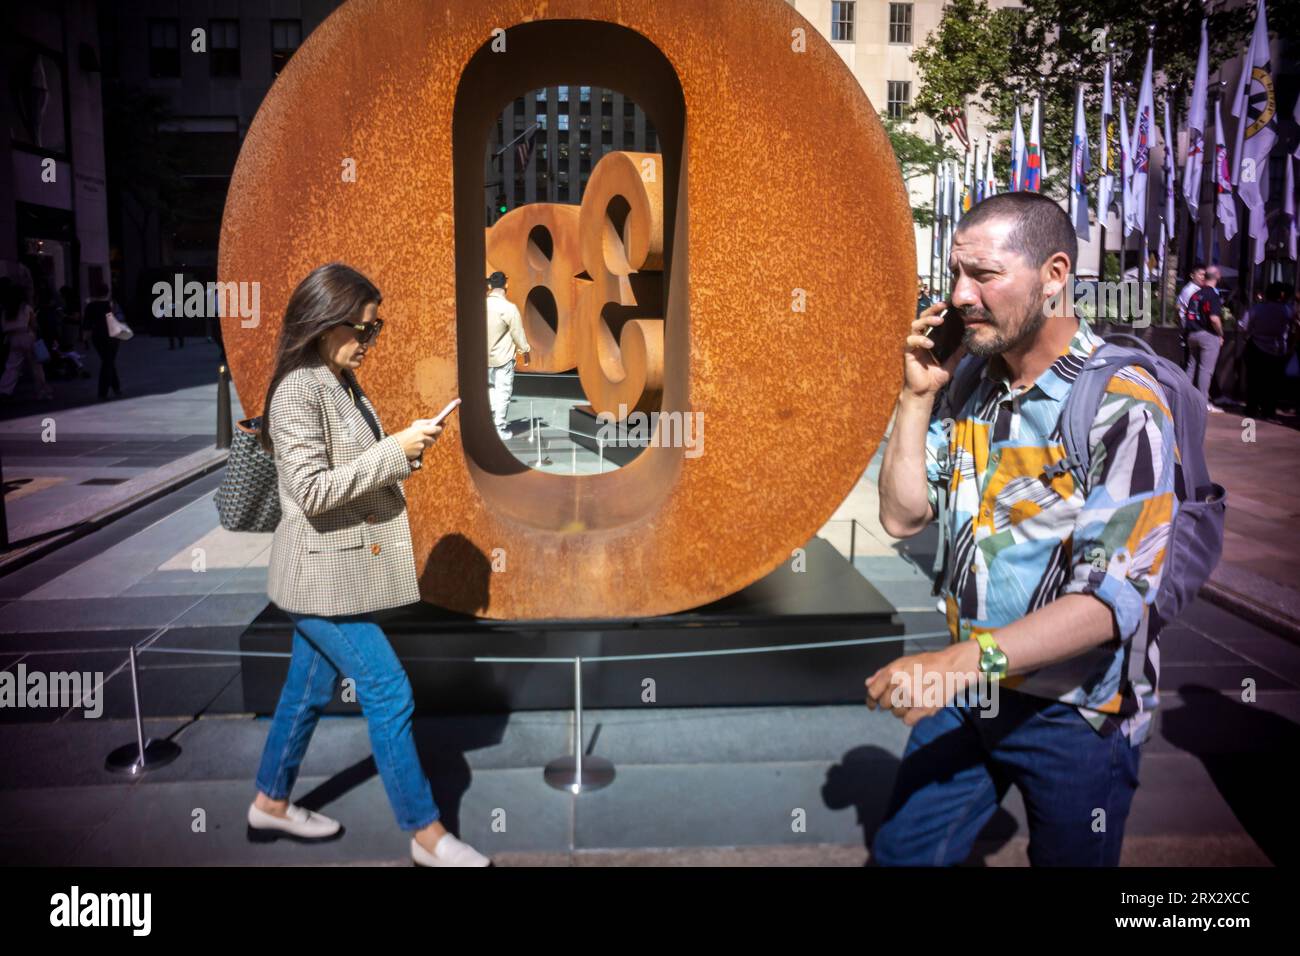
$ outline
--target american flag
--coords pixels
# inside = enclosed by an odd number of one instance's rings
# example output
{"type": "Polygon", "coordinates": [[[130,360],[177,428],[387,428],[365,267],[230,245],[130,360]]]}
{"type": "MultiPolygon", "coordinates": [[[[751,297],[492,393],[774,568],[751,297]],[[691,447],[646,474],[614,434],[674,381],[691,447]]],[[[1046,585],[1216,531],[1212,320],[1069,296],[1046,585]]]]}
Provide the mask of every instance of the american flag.
{"type": "Polygon", "coordinates": [[[525,169],[533,152],[536,133],[539,127],[535,124],[529,128],[524,136],[516,146],[516,151],[518,166],[519,169],[525,169]]]}
{"type": "Polygon", "coordinates": [[[955,107],[951,107],[943,112],[942,117],[964,148],[969,150],[970,144],[966,121],[965,111],[955,107]]]}

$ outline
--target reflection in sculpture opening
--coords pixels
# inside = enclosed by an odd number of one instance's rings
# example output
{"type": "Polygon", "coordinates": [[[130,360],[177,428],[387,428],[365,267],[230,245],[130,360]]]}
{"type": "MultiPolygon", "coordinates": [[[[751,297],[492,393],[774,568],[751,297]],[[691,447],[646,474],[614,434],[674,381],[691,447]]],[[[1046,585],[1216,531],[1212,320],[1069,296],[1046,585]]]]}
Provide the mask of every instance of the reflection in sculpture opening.
{"type": "Polygon", "coordinates": [[[593,474],[615,470],[662,440],[702,442],[702,423],[666,423],[661,436],[655,432],[662,403],[664,286],[663,277],[663,163],[653,122],[635,103],[614,90],[585,86],[554,86],[522,95],[502,110],[486,148],[487,385],[494,426],[513,456],[533,468],[561,474],[593,474]]]}

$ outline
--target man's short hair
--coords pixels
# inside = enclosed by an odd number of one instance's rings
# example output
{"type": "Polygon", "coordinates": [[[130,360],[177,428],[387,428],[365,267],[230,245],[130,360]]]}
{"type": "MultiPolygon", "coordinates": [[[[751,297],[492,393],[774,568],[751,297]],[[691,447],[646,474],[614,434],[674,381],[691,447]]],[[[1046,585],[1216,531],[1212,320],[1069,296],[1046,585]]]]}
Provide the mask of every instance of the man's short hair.
{"type": "Polygon", "coordinates": [[[490,288],[505,288],[507,282],[506,275],[500,271],[494,271],[488,278],[488,284],[490,288]]]}
{"type": "Polygon", "coordinates": [[[1220,268],[1214,265],[1205,267],[1205,271],[1207,280],[1216,280],[1220,279],[1222,274],[1220,268]]]}
{"type": "Polygon", "coordinates": [[[1074,226],[1066,212],[1054,201],[1043,195],[1031,192],[1007,192],[989,197],[977,204],[960,219],[957,232],[997,219],[1008,219],[1014,223],[1007,240],[1008,247],[1019,254],[1033,267],[1039,267],[1055,254],[1064,253],[1069,259],[1071,272],[1076,266],[1078,255],[1078,244],[1074,226]]]}
{"type": "Polygon", "coordinates": [[[1198,271],[1204,271],[1206,268],[1206,264],[1202,262],[1195,262],[1191,268],[1190,273],[1194,273],[1198,271]]]}

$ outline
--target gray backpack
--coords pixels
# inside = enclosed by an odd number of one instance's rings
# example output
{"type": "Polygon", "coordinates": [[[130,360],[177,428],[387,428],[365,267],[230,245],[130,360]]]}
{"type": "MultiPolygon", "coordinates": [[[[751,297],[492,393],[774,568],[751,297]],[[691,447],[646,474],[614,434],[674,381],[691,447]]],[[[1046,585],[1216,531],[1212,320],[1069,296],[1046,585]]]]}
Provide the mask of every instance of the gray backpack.
{"type": "MultiPolygon", "coordinates": [[[[1178,365],[1157,355],[1146,342],[1130,334],[1109,335],[1086,362],[1069,391],[1058,422],[1066,457],[1043,472],[1050,479],[1071,470],[1078,487],[1086,488],[1091,464],[1089,435],[1112,376],[1121,368],[1135,366],[1145,369],[1159,382],[1169,400],[1181,462],[1176,467],[1174,490],[1178,503],[1166,549],[1160,587],[1154,602],[1155,618],[1149,630],[1152,635],[1177,617],[1191,603],[1218,563],[1222,550],[1226,504],[1226,490],[1211,480],[1203,448],[1207,413],[1205,399],[1178,365]],[[1124,346],[1120,341],[1131,341],[1136,347],[1124,346]]],[[[956,417],[977,387],[984,361],[971,356],[961,361],[939,404],[941,418],[956,417]]],[[[940,543],[935,563],[936,591],[941,586],[946,560],[947,483],[939,493],[940,543]]]]}

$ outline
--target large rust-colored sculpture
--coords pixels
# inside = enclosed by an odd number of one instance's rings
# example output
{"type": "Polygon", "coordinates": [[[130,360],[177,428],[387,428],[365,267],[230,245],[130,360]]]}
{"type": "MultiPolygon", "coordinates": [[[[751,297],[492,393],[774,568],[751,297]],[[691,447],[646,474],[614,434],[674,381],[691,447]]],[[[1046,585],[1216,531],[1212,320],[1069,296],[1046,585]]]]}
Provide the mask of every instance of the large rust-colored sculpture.
{"type": "MultiPolygon", "coordinates": [[[[387,328],[361,376],[391,430],[433,412],[458,393],[463,407],[406,487],[423,598],[448,608],[498,618],[630,617],[674,612],[732,594],[789,558],[827,519],[864,471],[886,422],[899,379],[898,342],[913,309],[915,255],[908,201],[884,130],[855,80],[827,42],[783,0],[551,0],[547,3],[476,0],[350,0],[313,32],[271,90],[249,131],[233,178],[222,226],[220,279],[261,282],[262,321],[255,329],[229,318],[222,327],[236,385],[247,413],[261,411],[280,316],[295,283],[322,261],[346,260],[380,284],[387,328]],[[501,108],[527,91],[560,83],[618,88],[648,112],[660,136],[663,248],[628,266],[661,266],[662,303],[635,316],[614,314],[635,274],[612,269],[590,284],[606,324],[636,320],[649,367],[662,341],[658,407],[667,412],[702,413],[707,426],[702,455],[686,458],[682,448],[650,447],[626,467],[604,475],[572,477],[536,472],[516,460],[493,433],[486,386],[484,144],[501,108]]],[[[604,367],[608,387],[626,386],[626,368],[604,367]]],[[[547,347],[554,353],[591,347],[557,336],[547,347]]]]}
{"type": "Polygon", "coordinates": [[[662,157],[655,154],[613,151],[597,162],[579,207],[536,202],[510,211],[488,232],[487,249],[490,271],[501,269],[509,277],[509,297],[519,309],[534,356],[528,371],[560,372],[578,368],[583,390],[593,410],[621,419],[632,412],[658,410],[663,384],[663,246],[662,157]]]}

